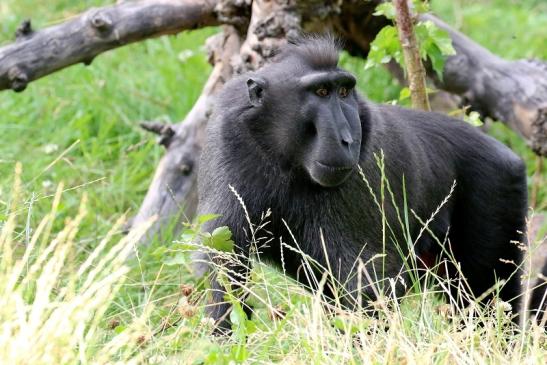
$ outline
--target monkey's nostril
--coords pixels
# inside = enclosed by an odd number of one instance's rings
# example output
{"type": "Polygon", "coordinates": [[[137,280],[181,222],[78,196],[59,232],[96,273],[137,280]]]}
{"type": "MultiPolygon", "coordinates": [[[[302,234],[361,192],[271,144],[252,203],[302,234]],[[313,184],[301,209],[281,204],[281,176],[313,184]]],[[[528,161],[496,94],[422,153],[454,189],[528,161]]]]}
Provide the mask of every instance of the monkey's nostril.
{"type": "Polygon", "coordinates": [[[342,145],[348,147],[352,144],[353,144],[353,140],[349,135],[346,139],[346,137],[343,137],[341,143],[342,141],[342,145]]]}
{"type": "Polygon", "coordinates": [[[353,138],[352,140],[351,134],[348,130],[344,128],[341,132],[341,141],[342,145],[348,147],[353,143],[353,138]]]}
{"type": "Polygon", "coordinates": [[[307,122],[305,128],[307,135],[313,137],[317,135],[317,130],[313,122],[307,122]]]}

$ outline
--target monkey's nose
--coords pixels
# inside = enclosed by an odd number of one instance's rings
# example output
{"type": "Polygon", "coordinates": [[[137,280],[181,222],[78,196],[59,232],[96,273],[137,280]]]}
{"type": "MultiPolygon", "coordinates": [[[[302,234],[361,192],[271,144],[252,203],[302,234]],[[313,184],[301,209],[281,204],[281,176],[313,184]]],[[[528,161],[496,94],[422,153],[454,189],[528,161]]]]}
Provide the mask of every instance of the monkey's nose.
{"type": "Polygon", "coordinates": [[[343,146],[349,147],[353,142],[353,140],[349,131],[350,130],[344,129],[343,129],[341,133],[341,142],[343,146]]]}

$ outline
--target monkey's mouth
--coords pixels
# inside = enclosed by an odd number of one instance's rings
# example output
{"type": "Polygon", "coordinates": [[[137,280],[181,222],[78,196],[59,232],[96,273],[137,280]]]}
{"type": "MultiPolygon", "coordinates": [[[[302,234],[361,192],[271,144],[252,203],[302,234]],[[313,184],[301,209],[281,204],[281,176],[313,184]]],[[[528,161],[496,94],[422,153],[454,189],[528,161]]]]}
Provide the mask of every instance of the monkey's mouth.
{"type": "Polygon", "coordinates": [[[343,183],[348,177],[353,170],[355,165],[348,166],[340,165],[330,165],[317,161],[316,160],[309,172],[309,173],[313,181],[324,187],[334,187],[339,185],[343,183]]]}
{"type": "Polygon", "coordinates": [[[354,167],[354,165],[348,166],[334,166],[323,163],[319,161],[315,161],[321,168],[329,170],[334,172],[341,171],[345,171],[352,170],[354,167]]]}

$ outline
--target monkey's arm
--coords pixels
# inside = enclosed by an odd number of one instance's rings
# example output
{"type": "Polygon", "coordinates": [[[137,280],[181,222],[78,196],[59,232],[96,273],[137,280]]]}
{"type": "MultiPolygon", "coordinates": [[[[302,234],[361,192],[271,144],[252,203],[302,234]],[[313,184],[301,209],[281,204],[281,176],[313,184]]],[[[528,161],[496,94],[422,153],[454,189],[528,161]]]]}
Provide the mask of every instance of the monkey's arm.
{"type": "Polygon", "coordinates": [[[224,242],[232,240],[234,244],[233,252],[227,252],[216,250],[220,247],[209,249],[205,247],[195,252],[192,257],[195,276],[202,277],[208,274],[208,280],[210,284],[210,300],[205,308],[205,315],[215,320],[215,333],[219,334],[228,333],[231,329],[230,315],[233,301],[244,301],[245,297],[244,287],[247,282],[250,269],[249,251],[244,229],[231,219],[232,215],[218,207],[210,208],[216,204],[204,204],[200,205],[200,212],[215,212],[224,213],[218,218],[205,223],[202,228],[202,232],[213,232],[220,227],[228,227],[233,235],[229,238],[223,237],[224,242]]]}

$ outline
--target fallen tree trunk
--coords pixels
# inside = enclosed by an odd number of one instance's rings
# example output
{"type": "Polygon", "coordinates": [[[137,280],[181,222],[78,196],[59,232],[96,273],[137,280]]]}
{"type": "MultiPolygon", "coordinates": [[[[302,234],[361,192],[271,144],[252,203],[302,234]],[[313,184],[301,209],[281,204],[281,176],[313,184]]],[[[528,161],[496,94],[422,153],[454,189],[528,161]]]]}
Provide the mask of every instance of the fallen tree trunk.
{"type": "Polygon", "coordinates": [[[30,21],[25,21],[16,33],[16,42],[0,49],[0,90],[9,89],[16,91],[23,91],[28,83],[59,70],[78,63],[90,64],[95,57],[104,52],[127,44],[162,35],[179,33],[184,30],[200,28],[206,26],[219,24],[214,12],[217,0],[149,0],[151,1],[124,2],[117,5],[89,10],[81,15],[61,24],[36,32],[31,29],[30,21]]]}
{"type": "Polygon", "coordinates": [[[430,76],[434,79],[437,86],[445,91],[462,96],[464,105],[469,105],[471,110],[479,112],[483,118],[487,117],[504,122],[526,140],[535,153],[541,156],[547,156],[547,63],[531,60],[508,61],[503,59],[480,46],[464,35],[430,14],[426,14],[421,19],[432,21],[438,26],[449,33],[456,51],[456,55],[449,57],[446,62],[443,74],[443,79],[439,80],[432,72],[430,76]]]}
{"type": "Polygon", "coordinates": [[[233,74],[232,58],[238,55],[241,45],[241,40],[236,30],[230,26],[225,26],[222,33],[217,34],[208,40],[209,58],[214,67],[210,76],[204,87],[201,95],[182,123],[171,126],[152,123],[145,123],[142,127],[159,135],[161,144],[166,148],[166,152],[159,163],[148,191],[138,212],[131,222],[134,228],[145,222],[151,217],[157,215],[159,219],[148,231],[141,241],[150,242],[152,236],[164,234],[162,228],[169,227],[176,231],[181,220],[176,218],[183,216],[191,218],[194,214],[197,206],[197,174],[206,124],[212,109],[214,95],[233,74]]]}
{"type": "MultiPolygon", "coordinates": [[[[163,34],[171,34],[196,27],[221,23],[230,25],[213,41],[214,69],[197,103],[182,123],[171,126],[145,124],[145,128],[159,134],[167,152],[160,162],[145,198],[133,222],[137,224],[156,214],[161,217],[145,239],[172,227],[165,223],[182,214],[191,219],[196,209],[196,178],[204,130],[209,115],[214,94],[232,74],[258,68],[291,36],[303,30],[308,32],[329,30],[344,39],[346,50],[354,55],[366,57],[371,43],[380,29],[390,22],[386,18],[371,15],[379,1],[349,0],[345,1],[291,0],[146,0],[137,2],[124,2],[114,6],[91,10],[79,17],[35,33],[24,27],[19,31],[19,39],[13,44],[0,48],[0,89],[22,90],[30,81],[78,62],[87,62],[102,52],[128,43],[163,34]]],[[[547,155],[547,72],[545,64],[533,61],[504,61],[431,15],[423,18],[433,21],[448,31],[452,37],[457,54],[447,58],[443,80],[438,80],[432,71],[428,69],[428,76],[434,79],[440,88],[461,96],[463,101],[486,116],[501,120],[521,134],[539,155],[547,155]]]]}
{"type": "MultiPolygon", "coordinates": [[[[433,80],[438,88],[461,97],[461,106],[468,106],[470,110],[479,112],[483,118],[489,117],[502,122],[523,137],[534,152],[540,156],[547,156],[547,63],[535,60],[526,60],[508,61],[497,56],[431,14],[424,14],[419,19],[423,21],[431,21],[449,33],[457,55],[447,57],[441,81],[431,67],[427,71],[428,77],[433,80]]],[[[370,42],[371,21],[367,21],[367,10],[356,2],[350,1],[344,3],[340,17],[334,24],[336,33],[341,34],[348,43],[347,51],[357,56],[366,56],[370,42]]],[[[384,25],[376,23],[376,33],[384,25]]]]}

